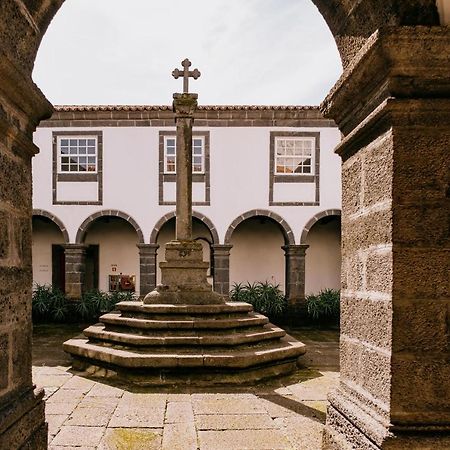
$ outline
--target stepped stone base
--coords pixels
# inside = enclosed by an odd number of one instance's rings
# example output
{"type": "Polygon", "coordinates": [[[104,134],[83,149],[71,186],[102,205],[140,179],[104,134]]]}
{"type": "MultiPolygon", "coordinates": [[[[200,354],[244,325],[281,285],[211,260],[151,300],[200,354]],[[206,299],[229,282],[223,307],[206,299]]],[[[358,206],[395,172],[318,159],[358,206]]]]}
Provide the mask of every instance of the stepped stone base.
{"type": "Polygon", "coordinates": [[[72,339],[64,343],[64,350],[74,357],[73,368],[95,376],[107,376],[142,385],[170,385],[181,384],[204,385],[248,383],[271,377],[290,373],[296,369],[298,357],[305,353],[305,345],[292,338],[283,330],[269,323],[267,317],[254,313],[251,305],[237,302],[223,302],[219,304],[147,304],[140,302],[122,302],[117,305],[118,311],[102,315],[100,324],[88,327],[84,332],[86,339],[72,339]]]}

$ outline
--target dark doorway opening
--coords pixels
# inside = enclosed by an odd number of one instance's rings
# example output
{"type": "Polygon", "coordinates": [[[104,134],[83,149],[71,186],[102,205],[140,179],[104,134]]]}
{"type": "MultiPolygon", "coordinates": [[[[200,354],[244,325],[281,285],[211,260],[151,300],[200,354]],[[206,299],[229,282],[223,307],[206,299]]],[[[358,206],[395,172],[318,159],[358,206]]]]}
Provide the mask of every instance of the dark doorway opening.
{"type": "Polygon", "coordinates": [[[86,262],[85,285],[85,291],[99,290],[99,245],[89,245],[86,250],[86,262]]]}

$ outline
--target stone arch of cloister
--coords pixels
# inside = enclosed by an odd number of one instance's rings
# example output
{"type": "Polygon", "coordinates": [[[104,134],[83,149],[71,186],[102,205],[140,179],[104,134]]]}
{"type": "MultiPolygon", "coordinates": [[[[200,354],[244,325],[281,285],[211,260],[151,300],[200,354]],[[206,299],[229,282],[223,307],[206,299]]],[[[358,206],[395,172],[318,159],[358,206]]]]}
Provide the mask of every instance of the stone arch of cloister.
{"type": "Polygon", "coordinates": [[[306,245],[306,240],[309,232],[313,225],[325,217],[330,216],[341,216],[341,211],[338,209],[327,209],[316,214],[308,221],[302,231],[300,239],[300,244],[302,244],[306,245]]]}
{"type": "MultiPolygon", "coordinates": [[[[449,242],[448,220],[449,200],[450,85],[449,68],[450,21],[442,0],[313,0],[329,26],[342,59],[344,73],[320,107],[324,115],[333,119],[343,134],[343,140],[336,150],[343,160],[341,339],[340,349],[341,371],[339,388],[330,395],[323,445],[327,449],[350,448],[382,449],[450,448],[450,362],[448,311],[450,305],[448,280],[449,242]]],[[[31,374],[31,335],[30,288],[23,289],[24,280],[31,280],[31,158],[37,151],[31,136],[38,123],[52,114],[52,106],[32,81],[31,74],[39,44],[51,20],[62,4],[63,0],[3,0],[0,7],[0,203],[0,276],[2,283],[0,342],[5,351],[1,354],[0,395],[0,448],[47,448],[47,430],[44,417],[43,391],[34,392],[31,374]]]]}
{"type": "MultiPolygon", "coordinates": [[[[196,211],[192,211],[192,217],[196,218],[205,225],[208,229],[211,235],[213,245],[219,244],[219,238],[217,230],[215,226],[211,220],[203,214],[196,211]]],[[[168,221],[176,217],[176,212],[172,211],[164,215],[155,225],[151,233],[150,238],[150,244],[156,244],[160,230],[168,221]]]]}
{"type": "Polygon", "coordinates": [[[61,220],[53,214],[47,211],[40,209],[33,209],[32,214],[33,217],[39,217],[39,216],[47,218],[50,220],[58,227],[62,234],[63,238],[65,244],[68,244],[70,241],[68,232],[65,226],[61,220]]]}
{"type": "Polygon", "coordinates": [[[82,244],[84,241],[87,232],[90,225],[98,219],[102,217],[117,217],[122,219],[129,223],[135,230],[140,244],[144,244],[144,237],[140,227],[134,219],[129,215],[121,211],[117,210],[103,210],[94,213],[87,217],[80,226],[77,232],[75,242],[78,244],[82,244]]]}
{"type": "Polygon", "coordinates": [[[279,215],[271,211],[262,209],[254,209],[256,210],[251,210],[244,213],[235,218],[228,228],[225,235],[224,240],[224,244],[228,245],[230,244],[232,235],[236,228],[243,222],[248,219],[256,217],[262,217],[270,219],[278,225],[283,235],[285,241],[285,245],[295,245],[295,239],[294,234],[288,223],[279,215]]]}

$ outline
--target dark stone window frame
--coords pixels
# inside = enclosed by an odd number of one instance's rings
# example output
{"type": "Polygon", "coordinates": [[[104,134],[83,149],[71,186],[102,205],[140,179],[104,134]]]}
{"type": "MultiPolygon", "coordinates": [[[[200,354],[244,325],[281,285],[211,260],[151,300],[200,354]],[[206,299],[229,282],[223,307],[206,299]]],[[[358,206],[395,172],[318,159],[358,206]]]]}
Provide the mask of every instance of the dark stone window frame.
{"type": "Polygon", "coordinates": [[[54,205],[103,205],[103,132],[90,130],[73,130],[71,131],[53,131],[52,136],[53,157],[52,168],[52,200],[54,205]],[[58,137],[62,136],[66,137],[93,136],[97,136],[97,173],[58,173],[58,137]],[[98,201],[57,201],[57,182],[98,182],[98,201]]]}
{"type": "Polygon", "coordinates": [[[320,203],[320,132],[300,131],[270,131],[270,153],[269,176],[269,206],[318,206],[320,203]],[[314,174],[312,175],[297,174],[289,175],[285,175],[275,174],[275,156],[276,138],[282,137],[305,137],[314,138],[315,142],[314,165],[314,174]],[[312,202],[282,202],[274,201],[273,199],[274,183],[315,183],[315,200],[312,202]]]}
{"type": "MultiPolygon", "coordinates": [[[[204,173],[192,173],[192,182],[201,182],[205,183],[205,202],[193,202],[193,206],[210,206],[210,131],[200,131],[194,130],[192,133],[193,137],[204,137],[204,173]]],[[[172,131],[159,131],[159,205],[175,205],[176,201],[164,201],[164,195],[163,186],[164,182],[176,182],[176,174],[171,173],[167,174],[164,170],[165,166],[164,155],[164,138],[170,136],[176,136],[176,130],[172,131]]]]}

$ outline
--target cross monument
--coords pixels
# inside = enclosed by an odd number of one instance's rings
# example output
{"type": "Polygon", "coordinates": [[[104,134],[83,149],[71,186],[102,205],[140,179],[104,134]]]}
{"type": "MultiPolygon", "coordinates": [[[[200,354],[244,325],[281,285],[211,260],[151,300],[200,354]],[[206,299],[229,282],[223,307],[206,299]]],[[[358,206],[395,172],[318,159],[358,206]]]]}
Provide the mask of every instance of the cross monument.
{"type": "Polygon", "coordinates": [[[183,93],[173,93],[173,110],[175,114],[176,132],[176,227],[175,240],[167,243],[165,247],[165,262],[160,262],[161,276],[161,284],[144,298],[144,303],[149,304],[169,303],[174,304],[217,304],[226,302],[224,296],[215,293],[207,280],[207,271],[210,263],[203,261],[203,254],[201,242],[193,240],[192,229],[192,131],[198,96],[197,94],[189,92],[189,78],[198,79],[201,75],[198,69],[189,70],[191,63],[188,58],[182,61],[183,70],[175,69],[171,75],[176,79],[183,77],[183,93]]]}

